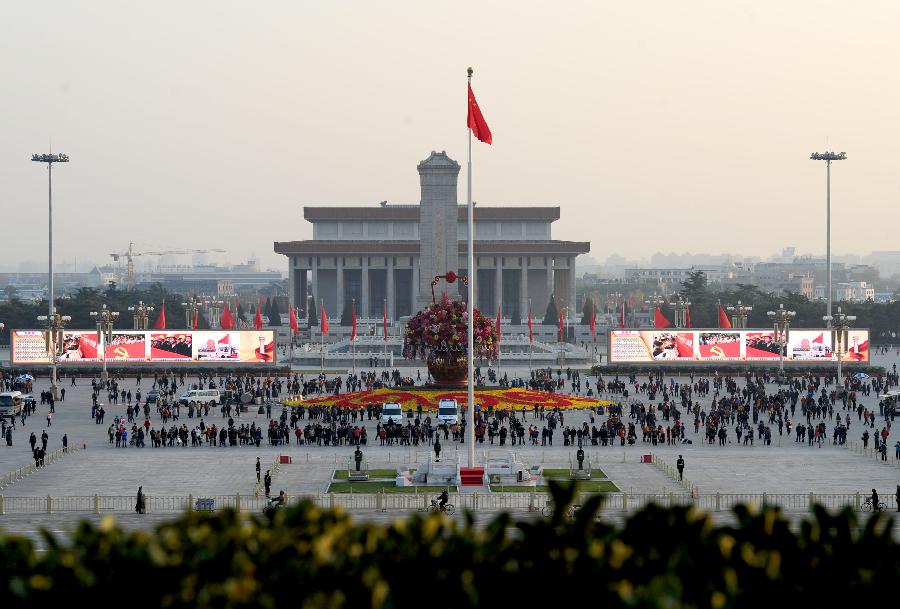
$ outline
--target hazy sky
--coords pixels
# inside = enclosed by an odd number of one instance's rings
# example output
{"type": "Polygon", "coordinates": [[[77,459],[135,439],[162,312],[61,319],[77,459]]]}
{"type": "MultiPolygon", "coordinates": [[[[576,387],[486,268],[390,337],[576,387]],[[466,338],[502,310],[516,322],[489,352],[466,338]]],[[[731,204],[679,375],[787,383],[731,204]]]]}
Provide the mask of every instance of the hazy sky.
{"type": "MultiPolygon", "coordinates": [[[[487,2],[358,1],[280,2],[33,2],[6,0],[0,4],[0,202],[5,246],[0,264],[46,260],[46,171],[28,158],[49,148],[70,154],[72,162],[54,171],[57,260],[103,259],[134,240],[137,249],[225,248],[234,262],[256,253],[265,266],[287,267],[272,251],[272,241],[310,238],[301,205],[356,205],[419,201],[417,163],[436,148],[465,163],[465,68],[475,66],[474,89],[494,135],[494,146],[475,145],[475,199],[485,205],[561,205],[554,238],[592,241],[592,256],[644,257],[657,251],[697,251],[765,255],[791,244],[803,252],[824,252],[825,166],[807,159],[810,152],[831,147],[850,156],[833,168],[834,253],[900,248],[896,241],[900,176],[892,151],[900,139],[897,115],[900,104],[900,2],[795,1],[487,2]]],[[[462,173],[459,200],[466,200],[462,173]]]]}

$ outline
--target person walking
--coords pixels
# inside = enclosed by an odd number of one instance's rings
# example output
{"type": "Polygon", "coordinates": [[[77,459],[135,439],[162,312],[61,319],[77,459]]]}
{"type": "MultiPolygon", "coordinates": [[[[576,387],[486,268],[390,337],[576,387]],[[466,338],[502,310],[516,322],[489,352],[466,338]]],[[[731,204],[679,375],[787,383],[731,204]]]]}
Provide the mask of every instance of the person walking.
{"type": "Polygon", "coordinates": [[[51,426],[52,411],[49,411],[46,418],[47,420],[47,425],[48,427],[51,426]]]}
{"type": "Polygon", "coordinates": [[[68,443],[67,434],[64,434],[62,438],[63,451],[67,453],[67,449],[68,443]]]}
{"type": "Polygon", "coordinates": [[[136,499],[136,504],[135,509],[138,514],[144,514],[146,509],[146,504],[145,497],[142,491],[142,486],[139,486],[136,499]]]}
{"type": "Polygon", "coordinates": [[[685,465],[685,462],[682,456],[683,455],[679,455],[676,465],[679,475],[679,480],[683,481],[683,473],[685,465]]]}
{"type": "Polygon", "coordinates": [[[438,463],[440,460],[441,446],[439,438],[436,434],[435,436],[434,449],[435,455],[435,459],[438,463]]]}
{"type": "Polygon", "coordinates": [[[264,485],[265,495],[267,498],[270,497],[271,485],[272,480],[271,475],[269,470],[267,470],[264,479],[264,485]]]}
{"type": "Polygon", "coordinates": [[[257,457],[256,460],[255,470],[256,470],[257,483],[259,483],[261,478],[261,466],[260,457],[257,457]]]}

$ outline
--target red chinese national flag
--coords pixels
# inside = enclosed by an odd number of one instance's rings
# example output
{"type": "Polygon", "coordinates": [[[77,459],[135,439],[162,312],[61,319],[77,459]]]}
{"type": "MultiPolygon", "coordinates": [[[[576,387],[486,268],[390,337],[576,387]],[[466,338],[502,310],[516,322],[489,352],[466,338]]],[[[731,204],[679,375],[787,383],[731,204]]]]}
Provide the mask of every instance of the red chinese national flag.
{"type": "Polygon", "coordinates": [[[299,334],[299,328],[298,321],[296,316],[294,307],[291,305],[289,316],[289,326],[295,335],[299,334]]]}
{"type": "Polygon", "coordinates": [[[662,312],[659,307],[655,307],[654,326],[656,328],[666,328],[670,326],[671,322],[666,318],[662,312]]]}
{"type": "Polygon", "coordinates": [[[468,85],[468,109],[467,124],[476,138],[481,141],[488,144],[492,144],[492,134],[482,114],[475,97],[470,84],[468,85]]]}
{"type": "Polygon", "coordinates": [[[161,307],[159,315],[157,320],[153,328],[159,330],[166,329],[165,306],[164,301],[161,307]]]}
{"type": "Polygon", "coordinates": [[[819,344],[823,344],[824,340],[824,333],[821,333],[811,342],[819,344]]]}
{"type": "Polygon", "coordinates": [[[357,334],[357,320],[355,308],[355,304],[356,303],[352,304],[351,335],[350,340],[352,341],[356,340],[357,334]]]}
{"type": "Polygon", "coordinates": [[[328,322],[326,310],[323,301],[321,305],[320,326],[320,330],[323,335],[328,334],[328,322]]]}
{"type": "Polygon", "coordinates": [[[198,329],[199,323],[199,308],[195,308],[197,309],[194,309],[194,314],[192,322],[192,329],[198,329]]]}
{"type": "Polygon", "coordinates": [[[691,320],[690,309],[686,307],[685,312],[685,326],[686,328],[690,328],[692,327],[691,320]]]}
{"type": "Polygon", "coordinates": [[[732,325],[721,304],[718,307],[718,327],[722,329],[731,329],[732,325]]]}
{"type": "Polygon", "coordinates": [[[496,332],[497,338],[497,343],[500,344],[501,334],[501,309],[499,305],[495,325],[496,332]]]}
{"type": "Polygon", "coordinates": [[[223,311],[220,317],[220,327],[223,329],[230,330],[234,325],[234,318],[227,303],[226,303],[223,311]]]}
{"type": "Polygon", "coordinates": [[[534,338],[532,322],[532,309],[530,304],[529,309],[528,316],[529,342],[533,342],[534,338]]]}
{"type": "Polygon", "coordinates": [[[254,327],[258,330],[262,329],[263,323],[261,314],[261,310],[259,306],[257,306],[256,311],[254,322],[254,327]]]}

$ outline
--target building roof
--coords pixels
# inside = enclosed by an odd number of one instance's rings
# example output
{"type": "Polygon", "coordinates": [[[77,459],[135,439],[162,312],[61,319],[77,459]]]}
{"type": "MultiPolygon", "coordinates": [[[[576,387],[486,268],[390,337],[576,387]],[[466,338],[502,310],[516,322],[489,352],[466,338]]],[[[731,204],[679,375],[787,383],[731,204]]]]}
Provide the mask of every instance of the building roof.
{"type": "MultiPolygon", "coordinates": [[[[367,206],[343,207],[303,207],[304,219],[310,222],[337,221],[419,221],[420,208],[418,205],[398,206],[387,205],[378,207],[367,206]]],[[[508,220],[531,221],[554,221],[560,219],[560,207],[483,207],[475,206],[474,213],[476,221],[508,220]]],[[[458,219],[465,221],[467,216],[466,206],[458,206],[458,219]]]]}
{"type": "MultiPolygon", "coordinates": [[[[387,254],[416,255],[420,253],[420,242],[415,240],[307,240],[303,241],[274,242],[274,252],[286,255],[351,254],[387,254]]],[[[476,241],[476,255],[495,254],[581,254],[590,252],[590,242],[559,241],[555,240],[527,241],[476,241]]],[[[466,254],[466,241],[459,241],[459,253],[466,254]]]]}

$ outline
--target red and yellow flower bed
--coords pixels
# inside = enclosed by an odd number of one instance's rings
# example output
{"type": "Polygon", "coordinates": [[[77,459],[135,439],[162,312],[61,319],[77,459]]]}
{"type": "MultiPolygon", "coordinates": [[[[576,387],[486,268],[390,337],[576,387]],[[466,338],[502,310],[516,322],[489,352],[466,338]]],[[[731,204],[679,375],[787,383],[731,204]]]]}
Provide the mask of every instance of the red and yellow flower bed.
{"type": "MultiPolygon", "coordinates": [[[[456,399],[461,405],[467,402],[467,391],[377,389],[348,393],[326,395],[301,401],[286,401],[285,404],[291,406],[334,406],[360,409],[372,404],[381,404],[385,402],[393,402],[400,403],[404,409],[416,409],[420,404],[423,410],[436,410],[440,399],[456,399]]],[[[506,389],[476,390],[475,402],[483,408],[523,410],[533,408],[535,404],[546,409],[581,409],[612,405],[614,402],[525,389],[506,389]]]]}

